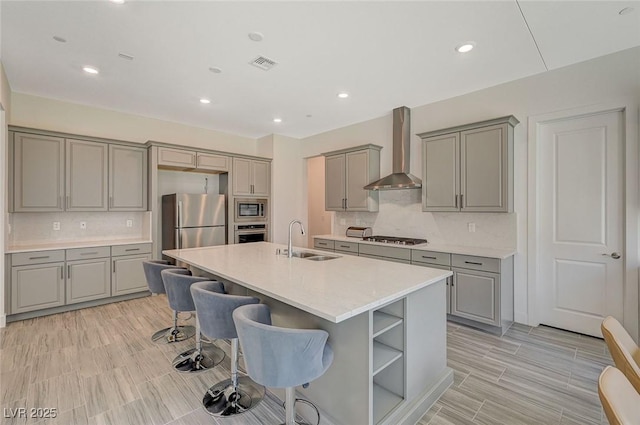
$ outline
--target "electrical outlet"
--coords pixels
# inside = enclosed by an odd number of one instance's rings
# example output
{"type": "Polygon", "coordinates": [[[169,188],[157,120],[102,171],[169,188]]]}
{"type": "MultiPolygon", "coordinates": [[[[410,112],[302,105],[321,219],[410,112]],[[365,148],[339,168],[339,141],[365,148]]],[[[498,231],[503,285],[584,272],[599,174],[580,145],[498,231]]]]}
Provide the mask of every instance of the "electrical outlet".
{"type": "Polygon", "coordinates": [[[82,229],[86,229],[87,227],[87,223],[85,221],[81,221],[80,224],[80,228],[82,229]]]}
{"type": "Polygon", "coordinates": [[[60,222],[56,222],[58,221],[54,222],[53,223],[53,230],[55,231],[59,231],[61,227],[60,226],[60,222]]]}
{"type": "Polygon", "coordinates": [[[129,219],[127,220],[126,221],[126,227],[130,228],[133,227],[133,220],[129,219]]]}
{"type": "Polygon", "coordinates": [[[468,225],[468,232],[473,233],[476,231],[476,226],[475,222],[469,222],[468,225]]]}

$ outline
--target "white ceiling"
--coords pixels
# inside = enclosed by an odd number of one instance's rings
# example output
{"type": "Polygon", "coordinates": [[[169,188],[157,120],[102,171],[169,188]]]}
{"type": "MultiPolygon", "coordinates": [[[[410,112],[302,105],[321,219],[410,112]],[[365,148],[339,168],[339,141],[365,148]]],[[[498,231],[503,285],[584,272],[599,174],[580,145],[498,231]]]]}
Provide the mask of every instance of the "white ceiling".
{"type": "Polygon", "coordinates": [[[300,138],[388,114],[397,106],[415,107],[640,45],[640,1],[537,1],[309,2],[128,1],[121,6],[107,1],[2,1],[1,6],[1,58],[13,91],[69,101],[253,137],[275,133],[300,138]],[[260,54],[279,62],[271,71],[262,71],[247,64],[260,54]],[[465,56],[453,50],[456,44],[471,40],[477,47],[465,56]],[[87,76],[80,68],[90,64],[101,70],[98,76],[87,76]],[[265,34],[262,42],[251,41],[247,35],[254,30],[265,34]],[[340,90],[352,95],[344,100],[335,97],[340,90]],[[618,15],[624,7],[635,7],[633,13],[618,15]],[[211,98],[211,105],[199,104],[200,97],[211,98]],[[134,56],[132,61],[118,57],[119,52],[134,56]],[[213,66],[223,69],[219,75],[208,71],[213,66]],[[66,44],[53,40],[53,36],[66,38],[66,44]],[[273,117],[282,117],[283,123],[273,123],[273,117]]]}

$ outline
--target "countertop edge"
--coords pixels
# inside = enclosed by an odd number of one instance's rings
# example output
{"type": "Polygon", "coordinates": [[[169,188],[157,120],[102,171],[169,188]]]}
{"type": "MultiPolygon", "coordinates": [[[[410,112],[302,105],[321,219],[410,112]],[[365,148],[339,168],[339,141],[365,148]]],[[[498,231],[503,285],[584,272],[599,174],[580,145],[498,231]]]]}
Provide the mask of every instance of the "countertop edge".
{"type": "Polygon", "coordinates": [[[315,238],[339,241],[344,241],[381,246],[428,251],[441,252],[455,254],[495,258],[504,260],[518,253],[513,249],[505,249],[485,247],[446,245],[431,244],[431,243],[410,246],[404,245],[398,245],[385,243],[365,241],[360,238],[349,237],[338,235],[317,235],[312,237],[315,238]]]}
{"type": "Polygon", "coordinates": [[[150,240],[138,240],[134,239],[128,240],[110,240],[92,241],[78,242],[56,243],[37,245],[38,244],[19,246],[10,246],[5,250],[5,254],[11,254],[28,252],[60,250],[79,248],[127,245],[138,244],[150,244],[154,242],[150,240]]]}

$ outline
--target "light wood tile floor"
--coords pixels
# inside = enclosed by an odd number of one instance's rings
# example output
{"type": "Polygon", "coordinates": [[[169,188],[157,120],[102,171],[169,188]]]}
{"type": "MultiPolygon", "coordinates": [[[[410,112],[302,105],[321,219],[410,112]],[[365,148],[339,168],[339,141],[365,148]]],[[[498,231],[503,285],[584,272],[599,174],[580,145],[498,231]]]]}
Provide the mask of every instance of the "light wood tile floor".
{"type": "MultiPolygon", "coordinates": [[[[153,332],[171,324],[171,315],[164,296],[138,299],[13,323],[0,331],[0,424],[106,425],[247,425],[276,424],[284,421],[284,413],[277,399],[269,395],[257,408],[237,418],[215,419],[204,412],[200,405],[203,393],[209,386],[229,376],[227,358],[223,367],[192,376],[176,373],[171,369],[170,362],[176,354],[192,346],[193,340],[174,345],[156,345],[148,340],[153,332]],[[58,408],[58,417],[52,420],[6,418],[4,413],[19,407],[34,408],[58,408]]],[[[544,327],[533,328],[515,324],[502,339],[466,327],[448,323],[448,363],[455,373],[455,383],[420,421],[418,425],[485,424],[606,424],[597,395],[597,376],[612,361],[602,340],[544,327]]]]}

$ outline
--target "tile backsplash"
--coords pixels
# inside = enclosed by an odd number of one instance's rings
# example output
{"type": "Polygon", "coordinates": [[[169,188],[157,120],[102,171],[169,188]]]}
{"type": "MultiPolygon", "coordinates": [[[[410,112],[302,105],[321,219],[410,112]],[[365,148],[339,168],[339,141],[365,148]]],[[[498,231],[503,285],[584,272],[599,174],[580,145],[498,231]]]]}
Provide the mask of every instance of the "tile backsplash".
{"type": "Polygon", "coordinates": [[[333,225],[333,233],[337,235],[344,235],[348,226],[371,226],[374,234],[405,237],[424,238],[432,243],[441,244],[512,249],[516,247],[517,229],[516,213],[475,213],[441,212],[431,213],[422,211],[420,190],[389,190],[379,192],[379,212],[336,212],[333,225]],[[474,223],[476,232],[469,232],[469,223],[474,223]]]}
{"type": "Polygon", "coordinates": [[[74,242],[108,240],[137,239],[150,240],[150,212],[53,212],[51,213],[17,213],[9,214],[9,223],[11,227],[11,231],[8,236],[8,246],[15,246],[57,242],[74,242]],[[53,222],[60,222],[60,230],[53,230],[53,222]],[[132,220],[132,227],[127,227],[127,220],[132,220]],[[86,222],[86,228],[82,229],[80,223],[86,222]]]}

